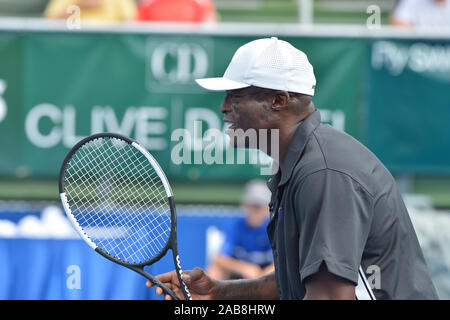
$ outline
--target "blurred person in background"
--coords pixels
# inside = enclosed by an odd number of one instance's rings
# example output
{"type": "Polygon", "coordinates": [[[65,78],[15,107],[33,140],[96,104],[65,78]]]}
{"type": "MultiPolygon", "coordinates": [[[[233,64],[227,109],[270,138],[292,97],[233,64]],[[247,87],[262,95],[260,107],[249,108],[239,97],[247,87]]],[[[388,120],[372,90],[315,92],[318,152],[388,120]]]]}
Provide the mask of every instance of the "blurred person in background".
{"type": "Polygon", "coordinates": [[[44,13],[45,18],[60,19],[65,19],[72,15],[75,12],[69,8],[76,5],[80,10],[80,17],[82,21],[95,21],[108,22],[132,20],[136,19],[137,11],[135,0],[50,0],[44,13]]]}
{"type": "Polygon", "coordinates": [[[266,229],[269,221],[269,209],[268,205],[271,194],[264,181],[260,180],[252,180],[246,185],[242,201],[242,206],[245,217],[232,222],[227,228],[225,241],[218,255],[208,268],[208,272],[211,277],[220,280],[246,278],[257,278],[273,271],[274,269],[272,252],[266,229]]]}
{"type": "Polygon", "coordinates": [[[450,27],[450,0],[400,0],[391,15],[391,22],[393,25],[405,27],[450,27]]]}
{"type": "Polygon", "coordinates": [[[216,11],[212,0],[143,0],[139,2],[138,19],[142,21],[178,22],[188,22],[192,23],[211,22],[215,22],[217,19],[216,11]]]}

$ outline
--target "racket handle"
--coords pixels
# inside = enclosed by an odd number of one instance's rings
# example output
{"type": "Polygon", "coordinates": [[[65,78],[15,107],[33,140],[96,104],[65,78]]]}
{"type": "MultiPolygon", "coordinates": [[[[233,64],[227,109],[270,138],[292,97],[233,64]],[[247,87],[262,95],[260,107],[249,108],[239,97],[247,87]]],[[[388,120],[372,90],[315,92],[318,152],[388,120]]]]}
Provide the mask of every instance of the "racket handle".
{"type": "Polygon", "coordinates": [[[174,300],[180,300],[180,299],[176,294],[160,281],[157,279],[153,277],[142,268],[144,267],[141,267],[125,266],[132,270],[140,274],[149,280],[155,285],[161,288],[165,294],[167,294],[174,300]]]}
{"type": "Polygon", "coordinates": [[[165,285],[157,279],[153,278],[154,277],[149,277],[149,280],[152,281],[153,284],[159,287],[163,290],[165,294],[167,294],[174,300],[180,300],[178,296],[171,290],[165,285]]]}

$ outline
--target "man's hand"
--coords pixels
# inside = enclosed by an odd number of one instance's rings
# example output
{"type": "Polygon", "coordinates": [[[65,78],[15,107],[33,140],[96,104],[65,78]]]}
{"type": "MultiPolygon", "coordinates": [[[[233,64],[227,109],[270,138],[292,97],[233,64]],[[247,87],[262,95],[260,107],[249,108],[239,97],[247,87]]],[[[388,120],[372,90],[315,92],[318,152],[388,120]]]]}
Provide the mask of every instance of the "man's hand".
{"type": "MultiPolygon", "coordinates": [[[[193,300],[216,300],[220,299],[225,300],[248,299],[279,299],[274,272],[257,279],[233,280],[215,280],[210,277],[201,268],[195,268],[192,270],[183,272],[183,279],[186,283],[193,300]]],[[[175,270],[167,273],[161,274],[155,277],[175,293],[181,299],[185,299],[183,294],[175,270]]],[[[156,288],[156,294],[160,295],[164,293],[161,288],[156,288]]],[[[154,286],[152,282],[147,281],[146,286],[150,288],[154,286]]],[[[169,300],[173,299],[168,295],[164,295],[164,299],[169,300]]]]}
{"type": "MultiPolygon", "coordinates": [[[[192,270],[183,271],[183,278],[189,290],[191,295],[194,300],[210,300],[217,299],[217,293],[219,289],[219,282],[211,278],[200,268],[197,267],[192,270]]],[[[154,277],[159,280],[175,293],[180,299],[185,299],[180,286],[177,276],[176,271],[172,271],[154,277]]],[[[163,290],[158,286],[155,291],[157,295],[163,294],[163,290]]],[[[149,287],[153,287],[154,285],[151,281],[147,281],[146,286],[149,287]]],[[[164,297],[167,300],[172,300],[170,296],[165,294],[164,297]]]]}

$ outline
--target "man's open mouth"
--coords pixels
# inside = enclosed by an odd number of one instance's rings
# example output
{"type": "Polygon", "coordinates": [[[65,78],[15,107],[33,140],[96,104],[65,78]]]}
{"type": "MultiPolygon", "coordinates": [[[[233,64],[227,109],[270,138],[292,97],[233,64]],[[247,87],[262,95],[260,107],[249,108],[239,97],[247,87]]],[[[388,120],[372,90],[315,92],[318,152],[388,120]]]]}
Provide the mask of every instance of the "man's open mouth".
{"type": "Polygon", "coordinates": [[[229,121],[224,121],[225,123],[226,131],[228,130],[232,130],[236,129],[236,127],[234,123],[229,121]]]}

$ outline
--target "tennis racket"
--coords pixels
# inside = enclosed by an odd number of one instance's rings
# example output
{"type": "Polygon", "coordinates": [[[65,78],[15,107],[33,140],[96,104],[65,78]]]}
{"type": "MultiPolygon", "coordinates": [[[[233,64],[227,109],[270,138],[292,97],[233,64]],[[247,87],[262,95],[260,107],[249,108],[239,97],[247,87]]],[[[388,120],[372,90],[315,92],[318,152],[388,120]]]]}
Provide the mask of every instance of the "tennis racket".
{"type": "Polygon", "coordinates": [[[69,152],[65,158],[60,171],[59,182],[60,197],[66,214],[74,227],[84,241],[103,257],[128,268],[144,276],[174,299],[179,299],[169,288],[145,271],[144,267],[157,262],[171,249],[178,278],[182,292],[187,300],[192,299],[187,287],[183,280],[177,245],[176,229],[177,225],[175,205],[171,188],[167,179],[160,166],[150,153],[135,141],[122,135],[110,133],[101,133],[87,137],[76,144],[69,152]]]}

